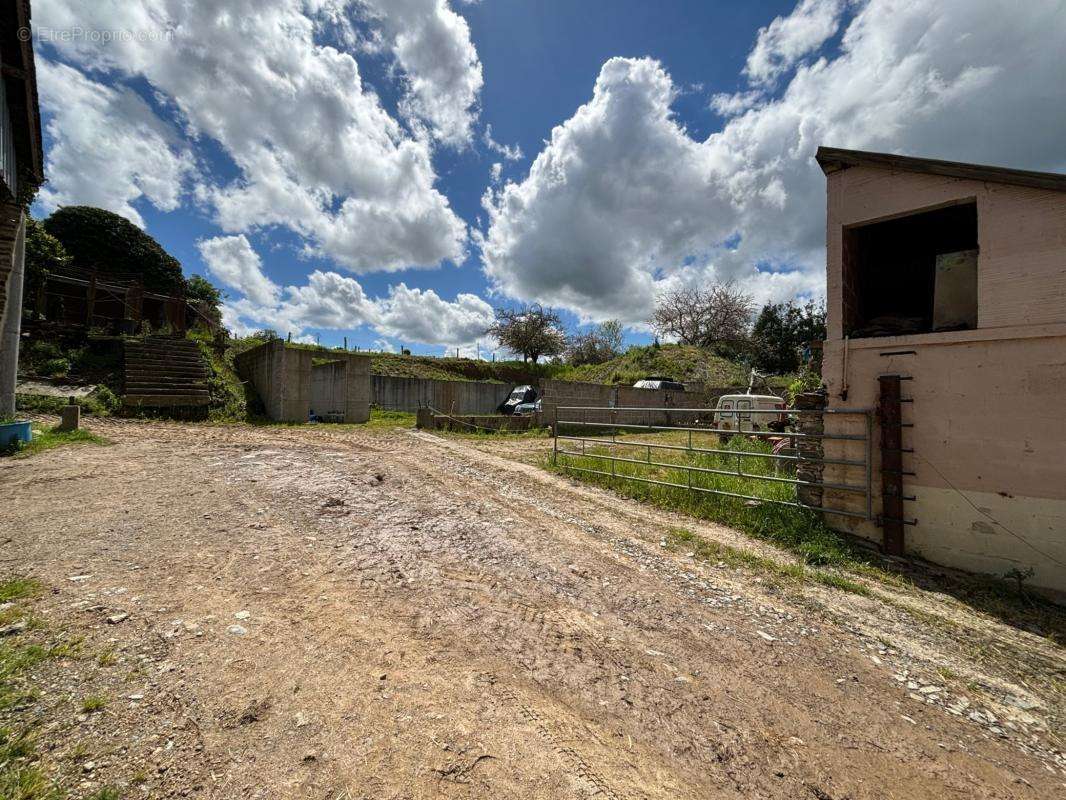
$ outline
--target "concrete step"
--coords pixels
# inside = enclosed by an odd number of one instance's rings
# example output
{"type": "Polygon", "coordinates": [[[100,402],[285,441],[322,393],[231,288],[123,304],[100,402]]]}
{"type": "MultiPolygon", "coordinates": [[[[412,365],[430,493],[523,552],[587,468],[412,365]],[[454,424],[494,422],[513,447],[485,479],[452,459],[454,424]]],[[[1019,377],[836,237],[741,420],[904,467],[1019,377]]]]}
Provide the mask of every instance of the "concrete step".
{"type": "Polygon", "coordinates": [[[152,380],[158,379],[162,380],[183,382],[196,381],[207,381],[208,375],[204,370],[188,369],[160,370],[131,369],[125,372],[125,380],[141,379],[152,380]]]}
{"type": "Polygon", "coordinates": [[[162,389],[183,391],[187,390],[204,391],[208,390],[207,383],[200,381],[165,381],[149,379],[142,380],[126,380],[124,389],[128,392],[149,388],[158,388],[162,389]]]}
{"type": "Polygon", "coordinates": [[[125,394],[164,395],[184,395],[209,396],[208,388],[201,386],[161,386],[146,384],[145,385],[127,386],[125,394]]]}
{"type": "Polygon", "coordinates": [[[199,353],[199,345],[194,341],[128,341],[126,344],[126,350],[164,350],[168,352],[172,352],[176,350],[187,350],[192,353],[199,353]]]}
{"type": "Polygon", "coordinates": [[[151,365],[127,365],[125,372],[127,375],[136,374],[149,374],[172,375],[182,376],[183,375],[195,375],[207,377],[208,371],[200,365],[182,364],[165,365],[163,364],[155,364],[151,365]]]}
{"type": "Polygon", "coordinates": [[[187,353],[183,351],[166,352],[156,351],[138,351],[136,352],[127,352],[124,358],[128,361],[141,360],[166,360],[173,359],[201,363],[205,360],[197,353],[187,353]]]}
{"type": "Polygon", "coordinates": [[[209,399],[208,395],[174,394],[125,394],[122,402],[128,407],[156,407],[205,406],[209,404],[209,399]]]}

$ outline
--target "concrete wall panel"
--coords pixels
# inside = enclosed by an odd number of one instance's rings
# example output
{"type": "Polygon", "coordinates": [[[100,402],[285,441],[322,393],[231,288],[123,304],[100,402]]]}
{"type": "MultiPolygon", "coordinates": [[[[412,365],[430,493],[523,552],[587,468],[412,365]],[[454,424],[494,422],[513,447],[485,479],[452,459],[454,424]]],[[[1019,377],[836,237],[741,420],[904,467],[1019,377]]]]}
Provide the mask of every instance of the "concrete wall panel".
{"type": "Polygon", "coordinates": [[[371,379],[372,403],[382,409],[417,412],[419,408],[430,407],[449,414],[492,414],[509,395],[514,387],[506,383],[474,381],[450,381],[373,375],[371,379]]]}

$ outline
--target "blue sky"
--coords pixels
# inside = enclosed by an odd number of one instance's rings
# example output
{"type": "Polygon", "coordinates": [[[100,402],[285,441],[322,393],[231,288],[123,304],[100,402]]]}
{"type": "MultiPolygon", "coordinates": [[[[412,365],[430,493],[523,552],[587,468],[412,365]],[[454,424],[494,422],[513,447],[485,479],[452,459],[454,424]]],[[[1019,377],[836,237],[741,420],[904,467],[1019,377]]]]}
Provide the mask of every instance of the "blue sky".
{"type": "Polygon", "coordinates": [[[140,223],[193,273],[204,274],[228,292],[227,319],[237,331],[269,326],[305,338],[427,352],[492,346],[480,333],[496,305],[538,301],[559,308],[570,327],[614,317],[626,322],[629,341],[649,341],[645,320],[657,292],[675,285],[734,279],[761,301],[822,295],[824,279],[823,180],[811,157],[818,143],[1045,169],[1060,169],[1064,106],[1051,52],[1063,36],[1063,2],[1036,0],[1003,24],[993,0],[896,3],[891,0],[828,0],[720,2],[367,0],[361,3],[270,0],[192,5],[170,0],[99,1],[38,0],[34,7],[49,183],[33,211],[77,203],[102,205],[140,223]]]}

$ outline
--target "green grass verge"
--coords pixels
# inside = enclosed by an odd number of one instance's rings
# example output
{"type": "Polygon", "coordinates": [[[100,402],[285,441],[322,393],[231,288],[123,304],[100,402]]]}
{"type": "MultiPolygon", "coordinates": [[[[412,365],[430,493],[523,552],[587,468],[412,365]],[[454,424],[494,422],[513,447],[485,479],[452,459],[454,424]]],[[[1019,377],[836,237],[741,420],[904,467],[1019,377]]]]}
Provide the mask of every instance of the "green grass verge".
{"type": "Polygon", "coordinates": [[[748,551],[703,538],[686,529],[674,528],[669,530],[665,539],[669,550],[690,552],[701,561],[720,563],[732,567],[743,567],[788,583],[815,583],[862,596],[870,596],[870,591],[865,586],[844,576],[798,563],[782,562],[748,551]]]}
{"type": "Polygon", "coordinates": [[[376,408],[371,408],[369,421],[360,427],[367,429],[389,429],[397,427],[408,428],[415,428],[416,414],[407,412],[385,410],[376,408]]]}
{"type": "MultiPolygon", "coordinates": [[[[82,413],[94,416],[105,417],[111,415],[117,411],[121,405],[119,398],[106,386],[101,385],[87,396],[75,399],[75,404],[81,407],[82,413]]],[[[63,407],[69,404],[69,398],[47,395],[17,394],[16,399],[16,406],[19,411],[26,412],[46,413],[58,415],[63,407]]]]}
{"type": "MultiPolygon", "coordinates": [[[[68,643],[58,643],[48,646],[24,641],[21,632],[0,639],[0,711],[7,721],[0,728],[0,800],[67,800],[68,796],[43,769],[32,723],[24,723],[19,719],[20,708],[34,701],[36,694],[30,680],[33,668],[51,659],[69,657],[76,653],[76,648],[68,643]]],[[[0,581],[0,602],[16,603],[40,593],[42,586],[35,580],[17,576],[0,581]]],[[[120,794],[110,786],[89,795],[89,800],[118,800],[120,794]]],[[[17,605],[13,610],[23,617],[29,612],[17,605]]]]}
{"type": "Polygon", "coordinates": [[[18,458],[30,457],[58,447],[87,444],[102,445],[112,444],[109,440],[83,429],[73,431],[61,432],[54,429],[34,426],[33,431],[33,440],[28,443],[18,443],[6,453],[0,453],[2,455],[18,458]]]}
{"type": "MultiPolygon", "coordinates": [[[[818,513],[806,509],[749,501],[687,489],[690,480],[692,488],[723,491],[787,502],[796,500],[794,485],[787,483],[761,481],[753,477],[686,471],[684,465],[707,469],[736,470],[738,465],[749,476],[792,477],[788,474],[774,475],[773,460],[757,456],[771,451],[767,442],[733,438],[728,445],[729,450],[753,454],[739,457],[652,449],[650,459],[666,466],[621,462],[614,463],[615,476],[581,472],[573,467],[611,472],[611,463],[597,456],[607,455],[609,448],[601,445],[586,445],[587,456],[559,455],[556,465],[548,464],[551,469],[663,508],[722,523],[791,552],[806,564],[855,569],[871,569],[870,556],[827,527],[818,513]],[[634,477],[679,484],[681,488],[624,480],[634,477]]],[[[615,454],[636,460],[646,459],[646,443],[676,444],[673,433],[627,437],[631,444],[625,448],[610,448],[615,454]]],[[[715,440],[693,441],[696,447],[725,449],[715,440]]],[[[580,443],[565,442],[567,449],[580,448],[580,443]]]]}

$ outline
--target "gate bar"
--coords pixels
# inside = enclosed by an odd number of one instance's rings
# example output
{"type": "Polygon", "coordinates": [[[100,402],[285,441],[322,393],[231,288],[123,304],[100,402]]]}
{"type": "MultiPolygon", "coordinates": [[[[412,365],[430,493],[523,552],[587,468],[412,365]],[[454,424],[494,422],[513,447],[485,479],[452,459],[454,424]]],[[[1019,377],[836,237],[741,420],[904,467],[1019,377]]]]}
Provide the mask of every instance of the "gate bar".
{"type": "MultiPolygon", "coordinates": [[[[809,510],[862,519],[866,518],[863,513],[834,509],[822,506],[813,506],[797,502],[773,499],[693,486],[690,490],[704,493],[722,495],[736,498],[792,507],[804,508],[809,510]]],[[[628,480],[645,483],[683,489],[689,489],[686,485],[633,476],[625,476],[624,480],[628,480]]],[[[611,477],[611,473],[601,470],[597,470],[567,465],[563,465],[563,469],[611,477]]]]}
{"type": "Polygon", "coordinates": [[[710,454],[735,455],[757,458],[765,458],[777,460],[794,461],[802,463],[818,463],[848,466],[867,466],[865,460],[815,458],[796,455],[786,455],[778,454],[691,447],[686,447],[679,445],[650,444],[642,442],[635,442],[619,441],[613,437],[611,441],[597,438],[572,436],[560,434],[557,438],[572,441],[584,441],[605,446],[638,447],[646,447],[687,452],[710,454]]]}
{"type": "Polygon", "coordinates": [[[592,453],[579,453],[574,451],[558,450],[559,454],[636,464],[674,469],[681,469],[704,473],[738,477],[747,477],[774,482],[785,483],[796,485],[817,487],[866,494],[866,487],[850,484],[833,484],[821,482],[812,482],[795,479],[733,471],[679,464],[673,464],[592,453]]]}
{"type": "Polygon", "coordinates": [[[717,428],[694,428],[675,426],[666,426],[631,423],[608,423],[584,422],[573,420],[560,420],[558,425],[573,425],[590,427],[613,428],[627,428],[650,431],[688,431],[725,434],[732,436],[759,436],[803,438],[813,438],[839,440],[863,441],[867,438],[863,435],[839,434],[820,434],[750,430],[721,429],[717,428]]]}

